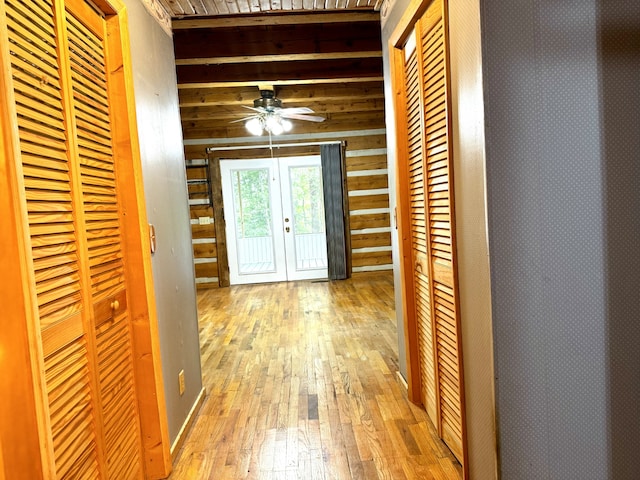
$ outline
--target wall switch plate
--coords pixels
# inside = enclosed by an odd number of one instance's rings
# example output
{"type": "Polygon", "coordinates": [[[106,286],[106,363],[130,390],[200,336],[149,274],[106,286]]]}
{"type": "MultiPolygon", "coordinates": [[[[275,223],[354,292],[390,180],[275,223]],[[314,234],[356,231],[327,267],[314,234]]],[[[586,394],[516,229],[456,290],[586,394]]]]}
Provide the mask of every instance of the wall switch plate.
{"type": "Polygon", "coordinates": [[[179,394],[182,396],[184,394],[185,388],[185,381],[184,370],[181,370],[178,375],[179,390],[179,394]]]}

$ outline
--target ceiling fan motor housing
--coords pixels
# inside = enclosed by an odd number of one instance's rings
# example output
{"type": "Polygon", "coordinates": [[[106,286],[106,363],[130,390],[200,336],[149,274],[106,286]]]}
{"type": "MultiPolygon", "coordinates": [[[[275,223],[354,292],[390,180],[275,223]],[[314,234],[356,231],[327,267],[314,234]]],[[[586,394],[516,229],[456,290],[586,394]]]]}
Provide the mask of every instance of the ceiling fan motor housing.
{"type": "Polygon", "coordinates": [[[280,99],[275,98],[274,91],[270,90],[261,90],[260,92],[261,98],[254,100],[254,108],[264,108],[268,110],[278,108],[282,108],[282,103],[280,99]]]}

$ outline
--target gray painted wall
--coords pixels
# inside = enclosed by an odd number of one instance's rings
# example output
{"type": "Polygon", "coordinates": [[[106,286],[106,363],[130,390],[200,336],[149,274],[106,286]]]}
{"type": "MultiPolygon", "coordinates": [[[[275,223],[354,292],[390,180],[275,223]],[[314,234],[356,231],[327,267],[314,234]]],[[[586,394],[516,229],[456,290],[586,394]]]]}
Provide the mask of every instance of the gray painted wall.
{"type": "Polygon", "coordinates": [[[170,440],[174,442],[202,388],[195,286],[184,160],[172,38],[168,36],[138,0],[125,0],[129,17],[135,95],[148,221],[156,227],[157,249],[152,258],[153,273],[170,440]],[[185,372],[185,393],[180,397],[178,387],[178,374],[183,368],[185,372]]]}
{"type": "Polygon", "coordinates": [[[503,479],[637,479],[640,468],[640,82],[640,5],[636,2],[602,0],[544,1],[483,0],[482,4],[486,123],[488,202],[498,425],[503,479]]]}

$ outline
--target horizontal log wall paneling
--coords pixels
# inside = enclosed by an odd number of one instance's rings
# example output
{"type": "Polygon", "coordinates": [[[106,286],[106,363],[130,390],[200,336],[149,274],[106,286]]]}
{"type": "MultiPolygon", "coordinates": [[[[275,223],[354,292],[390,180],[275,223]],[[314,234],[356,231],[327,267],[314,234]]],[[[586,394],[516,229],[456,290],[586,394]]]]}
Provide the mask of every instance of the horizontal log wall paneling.
{"type": "MultiPolygon", "coordinates": [[[[339,14],[319,14],[300,16],[301,24],[296,24],[293,16],[254,17],[263,19],[232,24],[221,19],[174,20],[174,36],[182,123],[187,164],[205,162],[208,147],[223,148],[211,154],[218,158],[248,159],[270,157],[269,136],[254,137],[247,132],[241,120],[252,112],[246,109],[260,95],[258,85],[272,86],[284,107],[308,107],[326,120],[321,123],[293,120],[292,132],[272,138],[274,156],[319,155],[319,146],[303,144],[336,141],[346,141],[346,162],[353,272],[391,270],[391,227],[387,169],[381,46],[379,17],[369,12],[351,12],[339,14]],[[278,148],[278,144],[302,144],[278,148]]],[[[199,288],[217,286],[219,277],[213,209],[196,200],[208,198],[207,185],[196,180],[204,178],[204,170],[191,166],[188,171],[196,281],[199,288]]]]}

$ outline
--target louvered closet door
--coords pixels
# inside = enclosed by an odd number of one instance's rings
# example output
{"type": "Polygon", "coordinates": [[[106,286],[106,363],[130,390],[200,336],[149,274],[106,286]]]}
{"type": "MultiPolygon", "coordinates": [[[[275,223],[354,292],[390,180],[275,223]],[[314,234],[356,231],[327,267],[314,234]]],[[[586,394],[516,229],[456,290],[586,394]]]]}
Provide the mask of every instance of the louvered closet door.
{"type": "Polygon", "coordinates": [[[34,284],[42,343],[47,410],[45,448],[53,454],[50,467],[55,478],[83,479],[104,478],[119,480],[142,477],[141,440],[134,383],[130,320],[127,307],[117,183],[111,140],[111,123],[105,62],[105,21],[87,4],[78,0],[67,0],[65,13],[55,9],[63,3],[50,0],[5,0],[5,6],[15,104],[19,131],[21,168],[27,207],[34,284]]]}
{"type": "Polygon", "coordinates": [[[74,221],[74,212],[78,205],[66,133],[61,80],[52,2],[48,0],[29,1],[5,0],[11,55],[11,67],[18,118],[21,156],[29,219],[29,226],[44,362],[50,426],[56,478],[99,478],[98,440],[96,433],[97,418],[95,385],[92,381],[90,365],[92,361],[90,346],[91,338],[87,335],[88,311],[82,295],[82,242],[79,236],[81,229],[74,221]]]}
{"type": "Polygon", "coordinates": [[[73,114],[76,125],[76,138],[88,252],[89,278],[97,354],[97,371],[102,414],[108,478],[122,480],[141,477],[141,448],[134,380],[130,319],[128,314],[123,261],[123,235],[119,216],[117,174],[113,154],[104,40],[106,33],[104,20],[83,2],[68,2],[66,25],[71,76],[73,114]]]}
{"type": "Polygon", "coordinates": [[[461,349],[458,327],[456,270],[455,263],[455,230],[453,221],[452,164],[450,153],[449,123],[447,95],[448,80],[445,26],[443,19],[443,2],[439,0],[433,3],[420,21],[421,67],[421,77],[424,112],[424,148],[425,188],[428,229],[427,233],[431,278],[431,296],[434,332],[440,435],[462,463],[464,457],[463,424],[463,395],[461,349]]]}
{"type": "Polygon", "coordinates": [[[418,347],[421,382],[421,400],[434,425],[438,425],[438,412],[436,395],[433,332],[431,310],[427,240],[424,170],[422,147],[422,137],[423,127],[422,118],[421,87],[418,68],[418,54],[414,36],[412,36],[403,49],[404,61],[404,78],[406,97],[406,115],[408,138],[408,185],[410,216],[411,255],[414,268],[414,288],[418,341],[418,347]]]}
{"type": "Polygon", "coordinates": [[[402,50],[403,59],[402,72],[404,103],[399,110],[405,114],[400,116],[399,132],[406,132],[407,138],[401,141],[399,160],[408,164],[399,170],[401,184],[407,191],[400,192],[403,211],[402,226],[410,231],[410,242],[404,241],[403,248],[410,248],[410,256],[403,252],[408,301],[407,321],[415,326],[415,342],[419,379],[412,375],[412,381],[420,383],[420,398],[441,437],[460,461],[464,463],[464,427],[462,370],[460,339],[458,334],[457,289],[455,262],[455,237],[452,183],[447,92],[447,58],[443,0],[434,0],[416,23],[402,50]]]}

